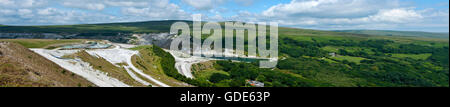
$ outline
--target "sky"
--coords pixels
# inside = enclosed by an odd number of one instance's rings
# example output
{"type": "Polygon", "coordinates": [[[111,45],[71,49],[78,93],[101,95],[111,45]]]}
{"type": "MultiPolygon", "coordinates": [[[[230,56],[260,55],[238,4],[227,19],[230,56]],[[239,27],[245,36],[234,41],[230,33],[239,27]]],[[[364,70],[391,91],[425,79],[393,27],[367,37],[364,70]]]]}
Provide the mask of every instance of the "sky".
{"type": "Polygon", "coordinates": [[[231,21],[254,22],[278,22],[280,26],[309,29],[330,30],[360,30],[364,29],[373,30],[391,30],[414,31],[439,32],[449,32],[449,0],[0,0],[0,24],[7,25],[57,25],[125,22],[148,21],[159,20],[192,20],[192,15],[201,13],[203,21],[231,21]]]}

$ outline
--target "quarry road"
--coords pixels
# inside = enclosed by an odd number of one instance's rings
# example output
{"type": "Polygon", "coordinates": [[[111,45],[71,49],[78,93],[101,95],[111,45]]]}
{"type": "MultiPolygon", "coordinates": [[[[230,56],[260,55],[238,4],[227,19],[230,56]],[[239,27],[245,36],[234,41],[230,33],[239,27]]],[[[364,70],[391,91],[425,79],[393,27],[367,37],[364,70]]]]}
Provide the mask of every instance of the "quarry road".
{"type": "Polygon", "coordinates": [[[135,74],[134,75],[133,71],[131,71],[129,66],[126,66],[124,67],[128,74],[135,80],[142,84],[147,86],[150,85],[151,85],[151,84],[145,81],[140,78],[135,74]]]}
{"type": "Polygon", "coordinates": [[[165,50],[165,51],[170,53],[175,59],[176,63],[175,62],[175,67],[178,71],[181,74],[189,78],[195,78],[193,77],[191,69],[193,64],[210,61],[211,60],[217,60],[215,59],[208,58],[193,56],[189,56],[180,52],[169,50],[165,50]]]}
{"type": "MultiPolygon", "coordinates": [[[[129,68],[134,71],[139,75],[157,84],[152,84],[155,85],[163,87],[170,87],[170,86],[163,83],[146,74],[133,65],[131,58],[133,55],[137,55],[140,53],[137,51],[135,51],[123,48],[124,47],[126,46],[122,45],[113,44],[114,48],[110,49],[104,49],[90,50],[86,51],[91,55],[94,56],[98,56],[103,58],[109,62],[113,63],[112,64],[122,63],[124,62],[128,64],[127,68],[129,68]]],[[[145,85],[149,85],[149,83],[147,82],[141,81],[143,80],[136,77],[138,76],[134,77],[132,75],[132,78],[141,83],[145,85]]],[[[133,72],[129,72],[127,71],[130,75],[134,74],[133,72]]]]}
{"type": "Polygon", "coordinates": [[[189,60],[189,58],[182,58],[182,53],[181,53],[174,51],[169,50],[165,50],[165,51],[170,53],[175,59],[175,67],[179,73],[189,78],[194,78],[194,77],[191,72],[191,70],[190,70],[193,63],[190,63],[196,60],[192,59],[189,60]]]}
{"type": "Polygon", "coordinates": [[[131,56],[133,56],[132,54],[129,58],[128,56],[127,59],[126,63],[131,66],[128,66],[137,73],[142,76],[154,82],[158,85],[162,87],[170,87],[170,86],[159,81],[144,73],[133,65],[132,63],[131,56]]]}
{"type": "Polygon", "coordinates": [[[192,74],[190,68],[191,70],[192,63],[186,62],[188,61],[177,60],[175,64],[176,69],[183,75],[189,78],[194,78],[192,74]]]}

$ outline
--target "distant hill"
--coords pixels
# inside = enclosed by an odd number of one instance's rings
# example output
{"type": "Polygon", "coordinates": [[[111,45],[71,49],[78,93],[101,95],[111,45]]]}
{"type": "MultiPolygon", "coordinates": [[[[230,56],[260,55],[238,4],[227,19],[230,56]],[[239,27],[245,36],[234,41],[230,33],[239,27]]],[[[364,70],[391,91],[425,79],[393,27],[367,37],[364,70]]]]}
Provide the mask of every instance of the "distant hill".
{"type": "Polygon", "coordinates": [[[56,64],[49,60],[33,52],[27,48],[18,44],[10,42],[0,42],[0,87],[79,87],[96,86],[85,79],[62,68],[56,64]]]}
{"type": "MultiPolygon", "coordinates": [[[[192,28],[192,21],[182,20],[165,20],[161,21],[154,21],[132,22],[107,23],[99,24],[90,24],[68,25],[56,25],[34,26],[12,26],[6,25],[0,26],[0,38],[7,39],[23,38],[36,39],[101,39],[121,43],[127,43],[131,38],[131,34],[140,33],[165,33],[169,32],[171,25],[177,22],[187,22],[192,28]]],[[[355,39],[364,40],[368,38],[379,38],[394,37],[387,39],[396,39],[395,37],[406,37],[409,39],[423,39],[415,37],[425,37],[430,38],[434,41],[437,40],[442,41],[442,38],[447,38],[444,41],[448,39],[448,34],[420,32],[385,31],[356,30],[338,31],[329,31],[305,29],[281,27],[279,27],[279,37],[297,38],[300,36],[308,36],[312,37],[321,36],[325,38],[349,37],[355,39]]],[[[224,22],[219,23],[223,26],[224,22]]]]}
{"type": "Polygon", "coordinates": [[[339,30],[335,32],[344,32],[351,33],[362,34],[375,35],[388,36],[413,37],[418,37],[431,38],[435,38],[448,39],[449,37],[449,33],[433,33],[429,32],[411,31],[399,31],[381,30],[339,30]]]}
{"type": "Polygon", "coordinates": [[[164,21],[157,21],[135,22],[112,23],[96,24],[91,24],[69,25],[56,25],[34,26],[7,26],[9,25],[0,26],[0,39],[14,39],[18,38],[37,39],[99,39],[113,41],[111,42],[125,43],[131,38],[132,34],[139,33],[165,33],[169,32],[171,25],[176,22],[188,22],[189,24],[193,23],[191,21],[171,20],[164,21]]]}
{"type": "Polygon", "coordinates": [[[90,24],[68,25],[57,25],[35,26],[7,26],[5,25],[1,26],[0,24],[0,33],[152,33],[165,32],[169,32],[170,28],[173,23],[182,21],[183,22],[190,22],[192,21],[172,20],[169,20],[165,21],[157,21],[135,22],[112,23],[98,24],[90,24]]]}

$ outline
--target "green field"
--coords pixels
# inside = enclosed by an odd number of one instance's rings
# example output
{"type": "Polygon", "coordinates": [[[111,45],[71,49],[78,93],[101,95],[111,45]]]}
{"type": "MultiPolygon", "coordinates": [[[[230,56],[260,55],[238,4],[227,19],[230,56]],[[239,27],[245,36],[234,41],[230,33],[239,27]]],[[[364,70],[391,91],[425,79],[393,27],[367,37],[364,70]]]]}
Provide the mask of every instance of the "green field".
{"type": "Polygon", "coordinates": [[[64,44],[73,43],[79,43],[86,40],[76,39],[69,39],[61,40],[43,39],[0,39],[0,41],[12,42],[20,44],[28,48],[45,48],[52,45],[64,44]]]}
{"type": "Polygon", "coordinates": [[[425,60],[429,58],[432,54],[428,53],[424,54],[392,54],[391,53],[392,57],[401,58],[410,58],[418,60],[425,60]]]}
{"type": "Polygon", "coordinates": [[[210,69],[211,70],[205,70],[199,71],[194,73],[194,76],[199,79],[201,79],[210,80],[212,75],[217,73],[220,74],[226,75],[230,76],[229,75],[227,72],[223,71],[210,69]]]}
{"type": "Polygon", "coordinates": [[[337,46],[327,46],[320,48],[326,51],[338,53],[336,52],[339,52],[339,49],[343,49],[349,52],[356,52],[360,51],[365,52],[369,54],[373,54],[374,52],[370,49],[372,48],[365,48],[357,47],[353,47],[337,46]]]}
{"type": "Polygon", "coordinates": [[[346,56],[337,56],[335,57],[330,58],[333,59],[341,61],[344,61],[345,60],[359,64],[361,60],[367,59],[365,58],[358,57],[346,56]]]}
{"type": "Polygon", "coordinates": [[[337,32],[344,32],[353,33],[362,34],[375,35],[390,36],[407,37],[416,37],[427,38],[431,38],[448,39],[449,38],[449,34],[447,33],[433,33],[427,32],[409,31],[398,31],[380,30],[342,30],[337,32]]]}
{"type": "MultiPolygon", "coordinates": [[[[168,76],[165,72],[170,70],[166,70],[168,69],[172,69],[171,70],[175,69],[175,66],[170,65],[165,61],[173,62],[174,65],[174,59],[168,58],[163,58],[166,57],[170,57],[167,55],[171,55],[168,53],[162,53],[162,51],[160,47],[148,45],[143,45],[145,46],[140,46],[132,48],[131,50],[134,50],[139,51],[140,55],[136,55],[132,56],[132,62],[136,67],[144,72],[144,73],[149,75],[153,77],[158,77],[157,80],[162,82],[170,86],[179,87],[188,87],[189,85],[184,84],[180,81],[168,76]]],[[[151,81],[147,81],[151,83],[153,82],[151,81]]]]}

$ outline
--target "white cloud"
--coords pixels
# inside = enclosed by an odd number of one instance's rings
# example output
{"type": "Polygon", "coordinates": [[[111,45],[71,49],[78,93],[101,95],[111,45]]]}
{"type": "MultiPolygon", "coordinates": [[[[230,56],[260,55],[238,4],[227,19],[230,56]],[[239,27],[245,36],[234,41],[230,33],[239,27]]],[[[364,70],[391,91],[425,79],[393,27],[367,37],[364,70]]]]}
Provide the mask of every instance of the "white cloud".
{"type": "Polygon", "coordinates": [[[32,14],[32,10],[28,9],[20,9],[17,11],[19,15],[24,16],[32,14]]]}
{"type": "MultiPolygon", "coordinates": [[[[419,10],[414,7],[406,5],[397,0],[292,0],[291,2],[283,4],[278,4],[271,7],[257,15],[258,19],[264,21],[275,21],[281,23],[279,24],[294,27],[317,29],[324,29],[328,30],[333,29],[397,29],[424,28],[428,26],[439,26],[448,28],[448,11],[439,11],[431,9],[427,9],[419,10]]],[[[241,15],[240,17],[245,17],[245,15],[241,15]]]]}
{"type": "Polygon", "coordinates": [[[172,4],[170,4],[165,7],[161,8],[152,8],[148,7],[144,8],[137,8],[133,7],[123,8],[122,10],[122,14],[134,17],[142,17],[142,20],[148,20],[152,19],[156,20],[175,19],[181,19],[188,18],[186,17],[190,15],[177,7],[179,6],[172,4]]]}
{"type": "Polygon", "coordinates": [[[62,10],[55,8],[46,8],[42,9],[38,9],[34,10],[30,9],[26,9],[8,10],[0,9],[0,13],[9,13],[7,14],[0,14],[0,19],[1,17],[0,23],[2,24],[15,25],[43,25],[64,24],[70,24],[91,23],[96,23],[109,22],[115,18],[108,15],[107,15],[96,13],[87,13],[79,11],[72,11],[62,10]]]}
{"type": "Polygon", "coordinates": [[[135,21],[162,20],[168,19],[171,20],[191,20],[191,14],[204,14],[203,19],[207,21],[238,21],[249,22],[272,21],[278,22],[282,26],[317,29],[408,29],[433,28],[448,29],[449,23],[449,13],[448,6],[444,9],[433,8],[421,9],[416,8],[403,1],[397,0],[293,0],[287,3],[283,3],[270,6],[258,13],[248,11],[256,11],[251,9],[247,10],[236,9],[228,6],[230,2],[237,6],[247,6],[253,4],[254,0],[180,0],[186,5],[180,4],[176,4],[167,0],[0,0],[0,24],[28,25],[45,24],[69,24],[92,23],[135,21]],[[187,5],[191,7],[186,11],[179,7],[179,5],[183,6],[187,5]]]}
{"type": "Polygon", "coordinates": [[[301,16],[320,17],[358,17],[365,16],[376,13],[380,9],[389,9],[394,8],[399,6],[397,0],[293,0],[289,3],[285,4],[279,4],[271,7],[263,12],[262,15],[269,17],[280,17],[278,16],[287,17],[301,16]]]}
{"type": "MultiPolygon", "coordinates": [[[[196,10],[211,10],[221,6],[222,5],[229,2],[233,2],[237,4],[238,5],[243,6],[247,6],[251,5],[256,1],[252,0],[181,0],[182,2],[187,4],[188,5],[192,7],[196,10]]],[[[263,0],[262,2],[264,2],[263,0]]]]}
{"type": "Polygon", "coordinates": [[[33,11],[29,9],[19,9],[18,11],[17,9],[17,14],[18,14],[20,18],[29,19],[34,17],[34,15],[33,13],[32,15],[33,11]]]}
{"type": "Polygon", "coordinates": [[[37,13],[37,14],[42,15],[52,15],[53,14],[58,10],[54,8],[47,8],[45,9],[39,9],[37,13]]]}
{"type": "Polygon", "coordinates": [[[44,2],[37,0],[24,0],[21,2],[22,6],[27,7],[32,7],[38,5],[40,5],[44,2]]]}
{"type": "Polygon", "coordinates": [[[15,13],[15,11],[14,10],[6,9],[0,9],[0,14],[7,15],[11,15],[15,13]]]}
{"type": "Polygon", "coordinates": [[[127,8],[132,7],[141,7],[156,6],[160,8],[161,6],[165,6],[169,4],[169,0],[63,0],[61,1],[64,6],[78,8],[94,10],[102,10],[106,8],[111,6],[116,7],[123,7],[127,8]]]}
{"type": "Polygon", "coordinates": [[[106,4],[112,6],[118,6],[133,7],[141,7],[149,5],[149,3],[144,1],[114,1],[106,0],[105,3],[106,4]]]}
{"type": "Polygon", "coordinates": [[[0,6],[1,6],[0,8],[30,8],[37,7],[45,5],[47,1],[45,0],[0,0],[0,6]]]}
{"type": "Polygon", "coordinates": [[[69,7],[79,8],[93,10],[104,10],[105,8],[112,7],[117,8],[121,10],[120,13],[124,16],[118,16],[123,18],[116,19],[120,21],[127,20],[136,21],[151,20],[174,19],[180,19],[178,18],[189,16],[189,14],[180,9],[178,5],[172,3],[168,0],[76,0],[78,1],[70,0],[64,0],[62,4],[69,7]]]}
{"type": "Polygon", "coordinates": [[[219,14],[217,14],[211,17],[207,17],[207,20],[210,21],[223,21],[224,19],[224,17],[219,14]]]}
{"type": "Polygon", "coordinates": [[[97,2],[99,1],[83,0],[67,0],[62,2],[62,5],[69,7],[79,8],[93,10],[103,10],[106,6],[102,3],[97,2]]]}
{"type": "Polygon", "coordinates": [[[369,18],[376,22],[382,22],[387,21],[385,22],[402,23],[419,21],[423,18],[423,16],[414,10],[410,9],[392,9],[390,10],[381,10],[380,12],[373,16],[369,16],[369,18]]]}
{"type": "Polygon", "coordinates": [[[236,3],[242,5],[247,6],[251,5],[256,1],[252,0],[234,0],[236,3]]]}
{"type": "Polygon", "coordinates": [[[0,5],[3,6],[10,5],[14,4],[14,1],[10,0],[0,0],[0,5]]]}
{"type": "Polygon", "coordinates": [[[60,0],[52,3],[51,0],[1,0],[0,5],[0,24],[19,25],[37,25],[60,24],[69,24],[92,23],[105,23],[112,22],[135,21],[161,20],[170,19],[184,19],[186,20],[190,18],[190,14],[179,8],[178,5],[171,3],[167,0],[95,0],[60,0]],[[110,11],[106,12],[102,11],[110,7],[122,11],[110,11]],[[52,7],[56,5],[60,5],[57,7],[52,7]],[[11,5],[9,6],[3,6],[5,5],[11,5]],[[72,9],[77,8],[79,9],[72,9]]]}
{"type": "Polygon", "coordinates": [[[168,3],[170,2],[166,0],[153,0],[152,4],[151,2],[147,7],[125,7],[121,9],[121,13],[124,15],[128,16],[133,19],[141,21],[154,20],[179,19],[184,19],[186,20],[189,16],[190,18],[190,14],[181,9],[178,5],[172,3],[168,3]]]}
{"type": "Polygon", "coordinates": [[[210,10],[221,4],[225,2],[225,0],[182,0],[182,2],[186,3],[191,6],[195,8],[197,10],[210,10]]]}

